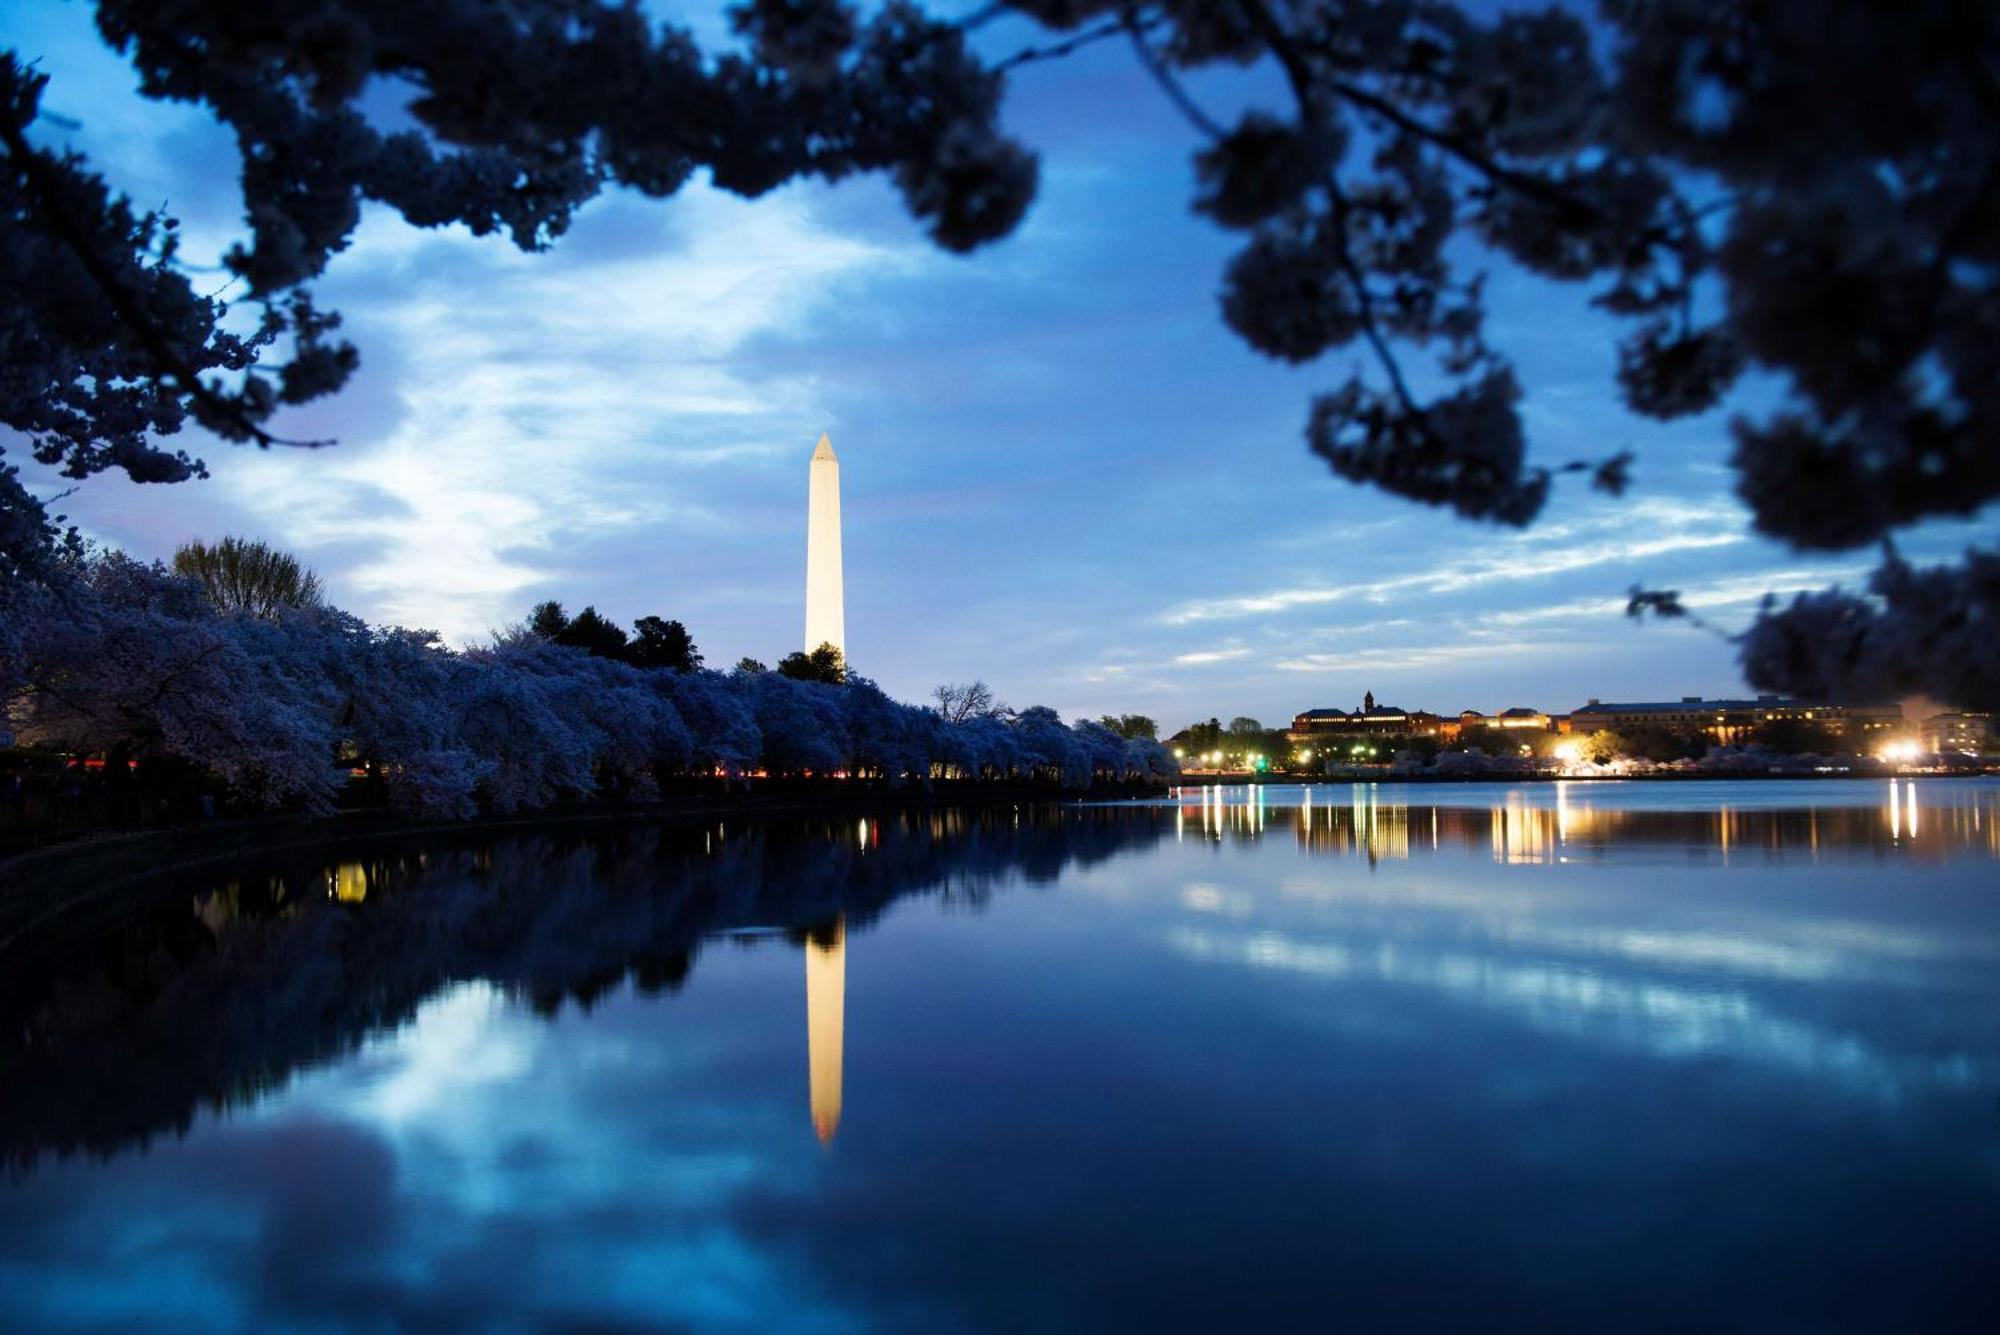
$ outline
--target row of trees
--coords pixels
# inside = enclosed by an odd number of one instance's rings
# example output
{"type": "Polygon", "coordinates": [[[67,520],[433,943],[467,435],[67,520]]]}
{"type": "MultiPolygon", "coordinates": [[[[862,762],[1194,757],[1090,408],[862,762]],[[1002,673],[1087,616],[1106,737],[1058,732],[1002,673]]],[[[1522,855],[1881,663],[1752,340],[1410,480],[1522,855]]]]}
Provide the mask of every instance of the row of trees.
{"type": "Polygon", "coordinates": [[[1183,754],[1205,764],[1212,755],[1219,758],[1217,763],[1248,768],[1290,769],[1305,767],[1311,759],[1306,753],[1322,754],[1325,748],[1316,745],[1304,748],[1294,747],[1283,728],[1269,729],[1255,717],[1237,716],[1225,727],[1217,718],[1191,724],[1171,739],[1183,754]]]}
{"type": "MultiPolygon", "coordinates": [[[[5,591],[5,638],[0,640],[0,690],[17,742],[203,776],[249,807],[330,810],[358,772],[399,811],[455,817],[526,810],[599,793],[647,797],[662,779],[681,775],[852,775],[902,782],[942,778],[1042,780],[1080,789],[1094,781],[1170,776],[1176,766],[1158,742],[1125,739],[1094,721],[1067,725],[1047,707],[949,722],[936,711],[899,703],[841,665],[838,681],[806,680],[780,672],[649,666],[633,661],[632,640],[618,653],[565,640],[544,607],[529,624],[498,634],[490,647],[453,652],[428,631],[375,627],[317,600],[253,612],[217,602],[201,579],[119,554],[71,555],[47,579],[13,582],[5,591]]],[[[683,660],[699,662],[689,641],[683,660]]]]}
{"type": "Polygon", "coordinates": [[[595,656],[624,662],[636,667],[693,671],[704,661],[683,623],[654,616],[638,617],[630,634],[589,606],[572,619],[557,601],[546,601],[534,607],[524,629],[552,643],[579,649],[595,656]]]}

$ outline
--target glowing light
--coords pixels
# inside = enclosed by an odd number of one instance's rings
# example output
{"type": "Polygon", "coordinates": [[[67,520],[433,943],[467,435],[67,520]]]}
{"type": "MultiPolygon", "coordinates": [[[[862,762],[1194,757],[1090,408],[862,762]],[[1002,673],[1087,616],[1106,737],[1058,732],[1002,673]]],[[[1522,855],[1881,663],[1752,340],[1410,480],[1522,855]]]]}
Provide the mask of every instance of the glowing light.
{"type": "Polygon", "coordinates": [[[1909,763],[1914,761],[1920,756],[1920,749],[1916,742],[1908,740],[1889,741],[1877,752],[1882,759],[1896,763],[1909,763]]]}
{"type": "Polygon", "coordinates": [[[340,865],[328,875],[328,888],[330,897],[342,903],[359,903],[364,901],[368,892],[368,877],[366,867],[358,862],[340,865]]]}
{"type": "Polygon", "coordinates": [[[1574,763],[1581,759],[1581,745],[1574,741],[1564,741],[1555,747],[1553,753],[1556,759],[1566,764],[1574,763]]]}
{"type": "Polygon", "coordinates": [[[808,1021],[810,1106],[815,1132],[823,1146],[831,1141],[841,1119],[844,1011],[844,915],[836,920],[829,945],[808,941],[805,948],[808,1021]]]}
{"type": "Polygon", "coordinates": [[[822,434],[809,464],[808,538],[805,637],[804,649],[809,654],[822,643],[830,643],[844,653],[844,595],[842,561],[839,463],[826,434],[822,434]]]}

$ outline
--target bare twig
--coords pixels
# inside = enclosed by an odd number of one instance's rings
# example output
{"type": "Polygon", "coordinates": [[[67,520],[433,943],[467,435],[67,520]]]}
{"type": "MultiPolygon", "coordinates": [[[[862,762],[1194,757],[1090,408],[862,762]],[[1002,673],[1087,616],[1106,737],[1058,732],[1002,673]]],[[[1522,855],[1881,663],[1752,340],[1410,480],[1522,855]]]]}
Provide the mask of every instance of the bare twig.
{"type": "MultiPolygon", "coordinates": [[[[1127,28],[1123,18],[1105,21],[1095,26],[1080,31],[1067,39],[1041,47],[1029,47],[999,61],[990,68],[996,73],[1003,73],[1026,64],[1065,57],[1083,48],[1116,36],[1127,28]]],[[[1149,25],[1160,21],[1156,16],[1147,20],[1149,25]]]]}
{"type": "Polygon", "coordinates": [[[1002,0],[995,0],[961,19],[954,26],[964,32],[974,31],[1007,12],[1010,6],[1002,0]]]}
{"type": "Polygon", "coordinates": [[[1201,109],[1146,40],[1145,31],[1157,20],[1149,18],[1143,22],[1137,12],[1127,9],[1121,17],[1121,26],[1130,36],[1131,42],[1141,63],[1169,99],[1181,113],[1198,131],[1215,141],[1224,138],[1225,133],[1216,122],[1201,109]]]}

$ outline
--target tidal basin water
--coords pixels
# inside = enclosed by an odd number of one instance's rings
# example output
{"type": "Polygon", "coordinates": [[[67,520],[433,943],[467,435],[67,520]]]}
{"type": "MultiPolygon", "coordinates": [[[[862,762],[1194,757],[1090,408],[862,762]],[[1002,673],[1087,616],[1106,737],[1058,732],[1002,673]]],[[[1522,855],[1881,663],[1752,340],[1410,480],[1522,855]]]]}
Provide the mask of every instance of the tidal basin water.
{"type": "Polygon", "coordinates": [[[545,1329],[742,1331],[2000,1329],[2000,783],[1913,781],[1187,789],[1170,801],[662,827],[635,823],[455,837],[161,882],[125,922],[13,943],[0,968],[0,1329],[545,1329]]]}

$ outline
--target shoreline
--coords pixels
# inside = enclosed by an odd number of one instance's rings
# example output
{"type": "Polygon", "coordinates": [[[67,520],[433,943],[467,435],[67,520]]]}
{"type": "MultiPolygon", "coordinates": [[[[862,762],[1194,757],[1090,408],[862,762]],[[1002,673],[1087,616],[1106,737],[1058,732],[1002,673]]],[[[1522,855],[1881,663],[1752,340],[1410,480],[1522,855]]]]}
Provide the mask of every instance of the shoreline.
{"type": "Polygon", "coordinates": [[[793,791],[678,794],[649,803],[583,803],[509,816],[485,816],[459,821],[400,816],[380,811],[340,812],[320,817],[286,814],[252,815],[170,825],[97,830],[0,857],[0,957],[48,922],[98,910],[136,887],[200,868],[251,867],[278,855],[307,853],[324,846],[374,845],[398,840],[478,837],[501,831],[626,822],[685,825],[716,818],[816,815],[847,817],[931,807],[966,808],[1165,796],[1169,785],[1103,784],[1081,791],[1022,784],[990,784],[959,792],[889,787],[837,792],[793,791]]]}
{"type": "Polygon", "coordinates": [[[499,832],[636,822],[688,826],[705,820],[780,817],[848,818],[915,809],[1113,803],[1170,800],[1191,790],[1228,788],[1463,785],[1486,787],[1555,784],[1823,781],[1995,777],[1995,770],[1983,769],[1902,773],[1883,771],[1839,774],[1739,772],[1612,775],[1387,775],[1193,774],[1170,783],[1130,783],[1070,791],[1039,784],[983,784],[961,790],[894,788],[679,793],[648,803],[580,803],[509,816],[486,816],[460,821],[401,816],[382,811],[347,811],[317,818],[294,814],[263,814],[184,823],[80,832],[0,857],[0,957],[46,925],[108,911],[123,912],[137,887],[166,884],[176,875],[208,867],[224,875],[234,864],[247,872],[276,858],[324,849],[370,847],[406,840],[480,839],[499,832]]]}
{"type": "Polygon", "coordinates": [[[1918,770],[1851,770],[1842,773],[1742,771],[1724,772],[1601,774],[1416,774],[1358,773],[1331,775],[1300,775],[1241,773],[1202,773],[1184,776],[1170,787],[1351,785],[1356,783],[1435,784],[1505,784],[1640,782],[1668,783],[1707,782],[1839,781],[1934,778],[1976,778],[2000,776],[2000,767],[1918,770]]]}

